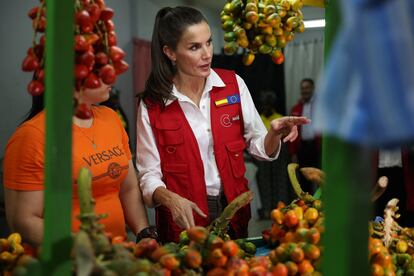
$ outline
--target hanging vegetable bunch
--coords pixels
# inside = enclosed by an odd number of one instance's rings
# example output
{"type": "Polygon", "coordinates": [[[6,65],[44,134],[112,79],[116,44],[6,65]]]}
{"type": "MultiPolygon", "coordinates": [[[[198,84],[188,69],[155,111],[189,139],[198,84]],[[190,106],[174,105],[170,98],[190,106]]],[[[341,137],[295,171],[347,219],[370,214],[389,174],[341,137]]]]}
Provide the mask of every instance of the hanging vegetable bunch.
{"type": "MultiPolygon", "coordinates": [[[[75,54],[75,64],[74,73],[76,90],[81,91],[85,88],[94,89],[101,87],[100,79],[105,84],[110,85],[114,84],[118,75],[124,72],[128,69],[128,65],[123,59],[125,56],[125,52],[117,46],[117,37],[114,28],[114,24],[112,20],[114,13],[112,9],[106,6],[104,0],[74,0],[75,12],[74,44],[75,54]]],[[[42,0],[39,6],[33,8],[28,12],[28,16],[32,19],[34,32],[33,41],[32,46],[28,49],[27,54],[22,64],[22,70],[28,72],[34,72],[33,78],[27,88],[30,94],[34,96],[41,95],[44,91],[44,84],[45,74],[44,70],[45,62],[45,50],[46,8],[45,1],[42,0]]],[[[77,102],[75,114],[81,118],[90,118],[91,112],[87,106],[81,102],[77,102]]]]}
{"type": "Polygon", "coordinates": [[[228,0],[221,13],[222,28],[225,32],[224,37],[225,43],[224,48],[224,52],[229,55],[235,54],[239,47],[244,48],[244,53],[242,61],[245,65],[249,65],[253,63],[256,54],[267,54],[271,56],[273,61],[277,64],[283,63],[284,57],[282,50],[288,42],[292,41],[295,33],[304,31],[303,15],[300,9],[304,6],[302,0],[228,0]]]}

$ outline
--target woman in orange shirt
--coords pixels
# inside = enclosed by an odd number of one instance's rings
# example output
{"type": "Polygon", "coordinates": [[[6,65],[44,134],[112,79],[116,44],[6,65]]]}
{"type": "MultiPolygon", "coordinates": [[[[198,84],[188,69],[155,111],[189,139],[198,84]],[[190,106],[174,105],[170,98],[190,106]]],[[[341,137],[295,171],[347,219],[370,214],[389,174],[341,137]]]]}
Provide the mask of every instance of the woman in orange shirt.
{"type": "MultiPolygon", "coordinates": [[[[74,97],[78,99],[82,97],[81,101],[91,108],[92,117],[88,119],[81,119],[74,116],[72,128],[73,142],[72,151],[73,169],[72,173],[73,187],[72,230],[76,233],[80,223],[76,217],[79,213],[79,204],[76,179],[81,167],[87,167],[92,173],[92,192],[96,202],[95,210],[98,214],[106,212],[109,216],[101,221],[105,226],[105,230],[115,235],[126,236],[125,227],[125,221],[131,230],[140,237],[155,234],[154,229],[148,226],[148,221],[130,152],[128,144],[128,137],[116,113],[109,108],[95,105],[108,99],[110,90],[110,86],[101,82],[101,87],[94,89],[85,88],[82,92],[74,91],[74,97]]],[[[28,118],[16,131],[10,139],[6,147],[4,163],[4,179],[6,214],[11,230],[21,233],[26,242],[36,246],[41,244],[43,236],[43,218],[44,162],[45,128],[45,112],[43,108],[43,95],[34,97],[32,109],[28,118]]]]}

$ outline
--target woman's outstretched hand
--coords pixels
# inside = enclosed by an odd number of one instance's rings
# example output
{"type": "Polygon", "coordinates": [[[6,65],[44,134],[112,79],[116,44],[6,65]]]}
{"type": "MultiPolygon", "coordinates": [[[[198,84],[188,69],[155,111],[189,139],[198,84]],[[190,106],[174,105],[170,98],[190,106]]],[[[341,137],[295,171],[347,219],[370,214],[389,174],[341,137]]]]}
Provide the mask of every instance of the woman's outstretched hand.
{"type": "Polygon", "coordinates": [[[298,125],[302,125],[310,123],[310,119],[307,118],[303,116],[299,117],[295,116],[286,116],[274,120],[270,123],[270,127],[269,131],[273,131],[275,135],[280,136],[283,141],[284,142],[293,141],[297,138],[298,134],[298,130],[297,127],[298,125]]]}

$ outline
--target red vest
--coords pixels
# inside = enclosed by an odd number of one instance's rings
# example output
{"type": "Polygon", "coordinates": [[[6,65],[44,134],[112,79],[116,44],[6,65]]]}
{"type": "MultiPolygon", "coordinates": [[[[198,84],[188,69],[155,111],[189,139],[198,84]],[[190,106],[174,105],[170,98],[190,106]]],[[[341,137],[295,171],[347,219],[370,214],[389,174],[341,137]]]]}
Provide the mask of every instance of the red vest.
{"type": "MultiPolygon", "coordinates": [[[[177,100],[162,109],[158,104],[147,104],[150,122],[155,138],[161,161],[161,168],[163,175],[163,180],[169,190],[196,203],[204,213],[208,214],[206,187],[203,164],[196,139],[190,126],[177,100]]],[[[240,98],[235,72],[231,71],[215,69],[225,84],[225,87],[214,87],[210,93],[211,103],[210,116],[214,147],[214,154],[221,180],[224,193],[228,202],[232,201],[235,197],[248,190],[248,181],[244,176],[246,170],[243,155],[246,144],[243,137],[244,129],[240,99],[237,103],[224,105],[217,107],[214,102],[235,94],[240,98]]],[[[161,241],[178,241],[179,233],[183,230],[173,222],[170,212],[165,206],[156,207],[156,221],[161,241]]],[[[237,213],[230,223],[237,237],[247,237],[247,228],[250,217],[250,206],[246,206],[237,213]]],[[[207,226],[210,222],[209,218],[203,218],[194,212],[196,225],[207,226]]]]}

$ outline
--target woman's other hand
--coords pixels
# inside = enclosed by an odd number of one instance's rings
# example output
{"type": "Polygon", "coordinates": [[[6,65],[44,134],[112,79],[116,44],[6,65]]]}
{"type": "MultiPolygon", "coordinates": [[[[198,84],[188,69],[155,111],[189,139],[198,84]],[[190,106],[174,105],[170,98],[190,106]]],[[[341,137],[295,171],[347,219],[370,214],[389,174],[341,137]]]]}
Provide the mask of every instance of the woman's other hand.
{"type": "Polygon", "coordinates": [[[203,217],[206,218],[207,216],[195,203],[175,193],[170,191],[163,187],[158,187],[155,191],[153,196],[155,201],[168,208],[172,214],[172,218],[177,225],[184,229],[187,229],[191,227],[195,226],[193,211],[194,212],[203,217]]]}

